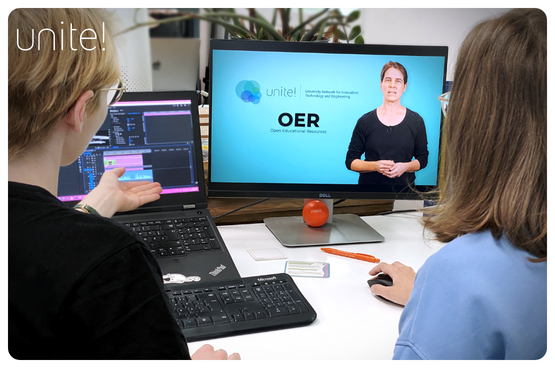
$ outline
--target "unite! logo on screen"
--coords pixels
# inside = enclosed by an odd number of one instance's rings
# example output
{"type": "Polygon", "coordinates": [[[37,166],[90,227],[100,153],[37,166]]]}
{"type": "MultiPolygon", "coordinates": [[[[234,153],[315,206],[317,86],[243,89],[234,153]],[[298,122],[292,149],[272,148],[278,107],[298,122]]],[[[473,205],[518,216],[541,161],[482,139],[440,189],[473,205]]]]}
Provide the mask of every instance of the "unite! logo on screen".
{"type": "Polygon", "coordinates": [[[236,86],[235,90],[236,94],[243,102],[247,103],[251,102],[254,104],[259,104],[261,97],[260,86],[257,81],[251,80],[252,81],[246,80],[241,80],[236,86]]]}

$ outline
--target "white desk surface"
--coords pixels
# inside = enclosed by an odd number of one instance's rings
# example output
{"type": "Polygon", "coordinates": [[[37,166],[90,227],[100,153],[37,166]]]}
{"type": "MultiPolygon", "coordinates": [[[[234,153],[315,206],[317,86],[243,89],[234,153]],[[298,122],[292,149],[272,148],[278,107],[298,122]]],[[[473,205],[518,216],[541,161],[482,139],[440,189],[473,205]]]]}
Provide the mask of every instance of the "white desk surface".
{"type": "MultiPolygon", "coordinates": [[[[305,261],[326,262],[330,263],[330,278],[293,277],[295,282],[317,313],[317,319],[311,325],[295,328],[188,343],[191,354],[207,342],[230,353],[239,352],[243,360],[324,360],[335,359],[346,360],[391,359],[398,334],[398,323],[402,307],[380,300],[370,292],[367,281],[370,277],[368,271],[376,264],[325,253],[318,247],[287,248],[282,246],[264,224],[244,224],[218,227],[242,277],[254,276],[284,272],[285,260],[255,261],[246,250],[278,248],[291,261],[305,261]]],[[[440,243],[424,239],[423,230],[416,214],[396,214],[385,216],[362,217],[365,221],[385,237],[385,242],[334,246],[339,249],[370,254],[388,263],[398,261],[418,270],[429,256],[441,248],[440,243]]]]}

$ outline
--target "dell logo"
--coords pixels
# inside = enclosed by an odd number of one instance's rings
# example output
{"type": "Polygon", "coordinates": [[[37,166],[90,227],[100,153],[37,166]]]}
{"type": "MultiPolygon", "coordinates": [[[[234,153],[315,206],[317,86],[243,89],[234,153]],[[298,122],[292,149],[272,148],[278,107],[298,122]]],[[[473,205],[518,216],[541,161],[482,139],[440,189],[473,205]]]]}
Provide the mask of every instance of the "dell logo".
{"type": "Polygon", "coordinates": [[[331,198],[331,195],[328,193],[320,193],[319,196],[319,198],[331,198]]]}

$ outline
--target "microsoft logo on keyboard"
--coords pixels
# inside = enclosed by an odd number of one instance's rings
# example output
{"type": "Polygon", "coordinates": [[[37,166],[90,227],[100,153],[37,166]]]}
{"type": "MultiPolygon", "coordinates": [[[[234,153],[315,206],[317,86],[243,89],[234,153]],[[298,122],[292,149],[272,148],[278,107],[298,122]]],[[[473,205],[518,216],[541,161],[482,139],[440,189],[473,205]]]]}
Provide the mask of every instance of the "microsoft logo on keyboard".
{"type": "Polygon", "coordinates": [[[260,282],[264,281],[268,281],[275,280],[278,278],[275,276],[267,278],[259,278],[256,280],[260,282]]]}

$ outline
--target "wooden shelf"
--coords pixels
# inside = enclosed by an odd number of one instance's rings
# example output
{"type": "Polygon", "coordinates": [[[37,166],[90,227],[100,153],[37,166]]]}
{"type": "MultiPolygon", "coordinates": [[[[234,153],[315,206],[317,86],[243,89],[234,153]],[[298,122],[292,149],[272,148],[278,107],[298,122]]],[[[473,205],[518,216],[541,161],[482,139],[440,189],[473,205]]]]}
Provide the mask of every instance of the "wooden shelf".
{"type": "MultiPolygon", "coordinates": [[[[263,222],[264,218],[271,217],[298,216],[302,216],[303,199],[283,199],[273,198],[261,203],[215,220],[217,225],[235,224],[244,223],[258,223],[263,222]]],[[[352,200],[348,199],[334,206],[334,214],[355,214],[361,216],[373,215],[382,212],[393,210],[393,200],[352,200]]],[[[214,218],[241,207],[260,201],[260,198],[242,199],[220,198],[208,198],[208,209],[214,218]]]]}

